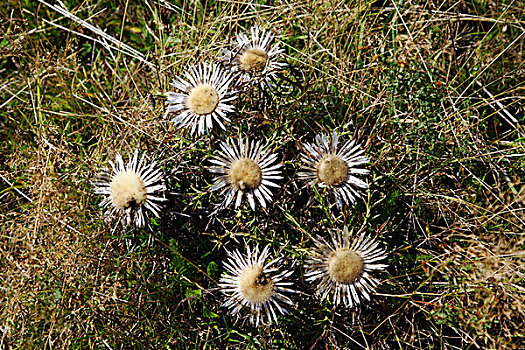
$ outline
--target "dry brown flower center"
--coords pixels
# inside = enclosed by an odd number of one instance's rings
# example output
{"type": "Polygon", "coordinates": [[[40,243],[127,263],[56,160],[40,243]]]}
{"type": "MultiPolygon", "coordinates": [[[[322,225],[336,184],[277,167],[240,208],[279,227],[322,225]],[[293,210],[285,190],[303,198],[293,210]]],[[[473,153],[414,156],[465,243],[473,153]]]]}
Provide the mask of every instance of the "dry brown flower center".
{"type": "Polygon", "coordinates": [[[257,264],[252,266],[245,268],[240,275],[239,287],[242,294],[246,300],[253,304],[263,303],[269,301],[275,293],[275,284],[269,275],[264,274],[263,268],[257,264]]]}
{"type": "Polygon", "coordinates": [[[204,115],[212,113],[217,107],[219,103],[219,96],[217,90],[213,87],[207,84],[202,84],[193,88],[189,93],[187,101],[187,107],[194,113],[200,115],[204,115]]]}
{"type": "Polygon", "coordinates": [[[328,272],[332,279],[340,283],[348,284],[358,279],[363,275],[364,269],[364,262],[361,256],[354,251],[349,249],[336,250],[331,254],[328,260],[328,272]]]}
{"type": "Polygon", "coordinates": [[[248,158],[243,158],[236,160],[232,163],[228,173],[230,183],[234,185],[237,189],[244,190],[248,190],[257,188],[261,184],[262,180],[262,173],[261,169],[257,163],[252,160],[248,158]]]}
{"type": "Polygon", "coordinates": [[[137,207],[142,205],[146,202],[147,194],[147,190],[143,181],[139,176],[139,175],[132,171],[124,171],[116,174],[111,183],[111,195],[113,204],[120,209],[125,209],[129,207],[137,207]]]}
{"type": "Polygon", "coordinates": [[[267,63],[268,59],[268,54],[262,48],[252,47],[244,52],[239,59],[240,67],[243,71],[250,72],[261,72],[265,67],[267,63]]]}
{"type": "Polygon", "coordinates": [[[319,162],[317,166],[317,176],[319,180],[327,185],[339,185],[344,182],[348,179],[348,166],[346,162],[340,157],[336,155],[328,155],[319,162]]]}

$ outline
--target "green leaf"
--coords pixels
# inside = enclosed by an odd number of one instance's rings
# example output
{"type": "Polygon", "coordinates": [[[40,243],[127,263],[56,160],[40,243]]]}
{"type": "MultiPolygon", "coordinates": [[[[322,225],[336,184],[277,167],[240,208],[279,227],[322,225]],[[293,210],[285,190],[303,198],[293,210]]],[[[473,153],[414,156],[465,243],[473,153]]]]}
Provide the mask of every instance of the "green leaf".
{"type": "Polygon", "coordinates": [[[218,264],[213,261],[209,263],[207,267],[207,273],[210,277],[214,278],[218,276],[218,264]]]}
{"type": "Polygon", "coordinates": [[[185,293],[185,297],[188,298],[195,298],[193,299],[199,300],[201,299],[202,293],[200,289],[187,289],[185,293]]]}
{"type": "Polygon", "coordinates": [[[203,317],[212,318],[217,318],[218,316],[219,315],[213,312],[209,309],[203,303],[203,313],[202,311],[203,317]]]}

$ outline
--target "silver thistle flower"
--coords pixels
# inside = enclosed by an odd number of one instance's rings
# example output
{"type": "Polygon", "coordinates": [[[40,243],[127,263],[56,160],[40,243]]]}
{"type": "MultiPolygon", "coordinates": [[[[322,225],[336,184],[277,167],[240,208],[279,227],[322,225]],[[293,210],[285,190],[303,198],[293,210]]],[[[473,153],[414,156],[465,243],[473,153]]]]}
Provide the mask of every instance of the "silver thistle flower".
{"type": "Polygon", "coordinates": [[[248,244],[245,257],[237,250],[228,253],[228,261],[224,264],[227,272],[220,280],[219,286],[227,298],[223,305],[232,311],[232,315],[238,315],[243,308],[250,308],[249,321],[256,326],[260,324],[278,322],[276,310],[281,314],[286,314],[286,310],[281,304],[293,305],[292,299],[281,293],[296,293],[290,287],[293,283],[283,281],[291,275],[293,271],[282,270],[278,268],[281,264],[281,257],[268,262],[269,250],[268,245],[259,253],[258,245],[253,250],[248,244]]]}
{"type": "Polygon", "coordinates": [[[261,205],[266,208],[266,203],[272,201],[272,195],[268,187],[281,187],[273,181],[282,179],[280,168],[283,166],[279,163],[275,164],[277,158],[277,154],[272,154],[264,147],[260,140],[250,142],[247,138],[245,143],[239,138],[237,147],[228,145],[226,142],[221,142],[221,151],[209,161],[217,166],[210,167],[210,171],[219,175],[211,188],[212,191],[221,189],[227,193],[222,205],[225,207],[232,203],[236,196],[235,208],[239,207],[244,196],[247,198],[253,211],[255,209],[255,197],[261,205]]]}
{"type": "Polygon", "coordinates": [[[270,31],[266,31],[258,26],[250,27],[250,37],[243,33],[239,33],[236,38],[237,42],[237,47],[233,50],[223,50],[223,55],[222,60],[232,65],[232,70],[239,73],[242,82],[258,84],[262,88],[269,85],[276,80],[276,73],[288,65],[280,60],[285,49],[280,48],[279,42],[274,40],[274,36],[270,31]]]}
{"type": "Polygon", "coordinates": [[[229,123],[231,122],[227,115],[235,110],[231,104],[237,97],[235,91],[230,91],[230,87],[233,77],[229,72],[225,71],[217,64],[203,64],[203,63],[190,67],[185,76],[186,80],[177,76],[170,85],[181,92],[168,92],[166,104],[168,105],[168,111],[178,113],[172,120],[181,127],[189,129],[192,135],[196,132],[200,135],[213,128],[214,123],[218,124],[225,131],[225,122],[229,123]]]}
{"type": "Polygon", "coordinates": [[[386,254],[375,239],[368,236],[363,232],[357,237],[350,237],[348,230],[345,226],[343,230],[331,230],[331,242],[327,241],[320,237],[314,240],[316,247],[312,249],[310,258],[307,262],[307,272],[305,276],[307,281],[311,281],[317,284],[317,294],[323,300],[328,298],[329,294],[333,294],[333,302],[336,306],[342,304],[348,307],[354,307],[361,303],[361,296],[370,301],[370,295],[380,282],[371,275],[376,271],[386,269],[387,265],[377,263],[386,258],[386,254]]]}
{"type": "Polygon", "coordinates": [[[301,155],[304,170],[298,174],[300,178],[310,181],[311,185],[318,185],[321,187],[327,187],[333,191],[338,208],[342,208],[343,203],[350,204],[354,204],[357,198],[361,196],[360,190],[368,188],[368,184],[354,175],[365,175],[369,173],[369,170],[359,167],[368,163],[369,159],[363,155],[364,151],[356,144],[355,140],[349,140],[338,150],[339,136],[334,129],[331,140],[328,140],[328,135],[324,133],[317,135],[314,143],[304,143],[305,151],[301,155]]]}
{"type": "Polygon", "coordinates": [[[101,173],[93,183],[95,187],[93,192],[105,196],[99,206],[106,208],[105,216],[108,221],[118,216],[127,226],[133,223],[138,227],[144,226],[148,209],[158,218],[161,209],[158,203],[166,200],[162,196],[161,191],[165,191],[165,187],[162,183],[162,174],[161,170],[156,168],[156,162],[152,162],[148,164],[144,153],[139,161],[137,149],[132,155],[129,155],[129,162],[125,164],[120,154],[116,154],[116,162],[108,161],[111,167],[111,171],[105,171],[101,173]]]}

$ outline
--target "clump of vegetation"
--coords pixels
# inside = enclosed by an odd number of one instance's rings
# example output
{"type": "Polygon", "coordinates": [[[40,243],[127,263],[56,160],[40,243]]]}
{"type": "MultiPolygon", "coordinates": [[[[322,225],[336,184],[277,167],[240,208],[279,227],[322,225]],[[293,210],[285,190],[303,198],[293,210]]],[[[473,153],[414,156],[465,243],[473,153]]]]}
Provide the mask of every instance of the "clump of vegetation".
{"type": "MultiPolygon", "coordinates": [[[[0,134],[0,349],[86,348],[369,348],[523,348],[525,341],[524,216],[525,141],[523,95],[525,72],[523,58],[525,7],[516,1],[503,4],[470,1],[429,3],[300,1],[243,3],[209,1],[192,3],[177,1],[51,3],[41,0],[0,5],[3,27],[0,64],[2,112],[0,134]],[[228,298],[220,289],[227,274],[228,252],[245,252],[245,244],[270,248],[270,257],[279,257],[278,272],[251,269],[241,288],[253,297],[260,286],[265,304],[280,298],[270,325],[256,326],[231,314],[223,304],[228,298]],[[106,224],[91,182],[109,162],[138,149],[163,173],[162,181],[142,177],[133,156],[123,158],[120,181],[132,182],[137,190],[112,192],[108,175],[103,179],[106,202],[114,197],[120,209],[113,213],[125,222],[106,224]],[[321,292],[337,290],[336,299],[316,297],[317,286],[308,282],[313,251],[325,246],[318,241],[345,226],[379,244],[361,249],[384,259],[376,263],[371,256],[358,260],[356,247],[334,246],[336,254],[324,256],[320,270],[337,277],[342,284],[323,283],[321,292]],[[335,130],[343,141],[355,141],[354,165],[335,151],[311,158],[316,136],[335,130]],[[248,155],[224,159],[219,152],[241,140],[261,140],[268,163],[282,164],[278,169],[248,155]],[[195,85],[179,81],[199,61],[234,70],[195,85]],[[374,289],[361,284],[367,265],[376,266],[374,289]],[[358,169],[356,178],[325,175],[326,169],[358,169]],[[269,200],[261,191],[265,170],[275,177],[269,200]],[[217,157],[230,169],[216,174],[208,171],[217,157]],[[144,205],[157,196],[167,199],[153,202],[155,211],[144,205]],[[269,287],[279,285],[292,291],[277,291],[269,287]],[[211,121],[199,116],[217,112],[211,121]],[[345,307],[356,302],[354,290],[361,307],[345,307]],[[227,197],[243,193],[242,201],[227,197]],[[306,170],[309,183],[298,176],[306,170]]],[[[239,314],[263,321],[255,308],[246,307],[239,314]]]]}

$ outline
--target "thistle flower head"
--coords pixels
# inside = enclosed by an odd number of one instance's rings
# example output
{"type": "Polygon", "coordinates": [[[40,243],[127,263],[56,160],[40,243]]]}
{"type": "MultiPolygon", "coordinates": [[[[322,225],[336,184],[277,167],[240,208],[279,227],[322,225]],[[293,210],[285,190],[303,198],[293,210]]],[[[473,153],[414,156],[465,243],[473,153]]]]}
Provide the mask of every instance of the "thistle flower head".
{"type": "Polygon", "coordinates": [[[334,304],[338,305],[343,304],[347,307],[354,307],[361,303],[362,297],[370,301],[370,294],[380,282],[373,275],[375,271],[380,271],[388,266],[377,262],[386,258],[385,251],[378,247],[379,243],[373,238],[369,237],[364,233],[356,237],[350,237],[347,227],[343,229],[331,231],[331,242],[319,237],[314,240],[316,247],[312,249],[307,265],[307,271],[306,276],[308,281],[315,281],[317,285],[317,293],[323,301],[332,295],[334,304]]]}
{"type": "Polygon", "coordinates": [[[245,142],[240,137],[237,145],[230,146],[227,142],[221,142],[221,151],[210,160],[215,166],[211,167],[210,171],[218,175],[211,189],[213,191],[221,189],[225,192],[225,198],[223,202],[223,206],[228,206],[235,199],[235,208],[239,207],[242,201],[243,197],[247,198],[253,211],[255,208],[255,198],[259,202],[261,206],[266,207],[266,203],[272,201],[272,195],[268,187],[280,187],[275,181],[282,179],[280,168],[282,164],[276,163],[277,156],[269,152],[260,141],[254,141],[250,142],[247,138],[245,142]]]}
{"type": "Polygon", "coordinates": [[[224,50],[222,60],[232,65],[232,70],[238,73],[242,82],[253,84],[257,84],[262,88],[269,87],[271,83],[275,81],[277,72],[286,67],[286,63],[280,61],[284,49],[280,48],[279,42],[275,40],[274,35],[269,31],[262,29],[258,26],[255,26],[250,29],[250,37],[244,33],[238,33],[236,47],[232,50],[224,50]]]}
{"type": "Polygon", "coordinates": [[[94,182],[94,192],[104,196],[100,205],[107,209],[105,213],[106,219],[110,220],[115,217],[119,217],[129,226],[132,222],[138,227],[144,226],[147,211],[151,211],[156,217],[159,217],[160,209],[159,203],[165,200],[160,193],[166,189],[162,182],[162,174],[161,170],[156,168],[156,162],[148,163],[144,153],[139,161],[137,149],[133,154],[129,156],[129,161],[125,164],[120,154],[116,154],[116,163],[110,161],[111,171],[103,171],[94,182]]]}
{"type": "Polygon", "coordinates": [[[229,90],[233,77],[230,73],[222,69],[219,65],[213,64],[201,64],[189,68],[185,75],[185,79],[180,77],[176,77],[171,84],[179,92],[168,92],[166,104],[168,105],[168,111],[176,113],[173,121],[181,127],[189,128],[191,134],[198,133],[199,135],[213,128],[214,124],[218,124],[223,129],[225,129],[224,122],[231,122],[227,115],[235,110],[231,103],[236,99],[236,92],[229,90]]]}
{"type": "Polygon", "coordinates": [[[269,262],[269,246],[266,246],[260,253],[257,245],[254,250],[248,244],[245,256],[237,250],[227,253],[229,257],[225,265],[227,272],[220,280],[219,286],[227,298],[223,305],[231,310],[232,314],[237,315],[245,308],[249,308],[249,321],[257,326],[260,324],[277,322],[277,314],[275,310],[284,315],[286,311],[282,304],[294,305],[291,299],[283,293],[295,293],[291,288],[287,288],[293,284],[284,280],[291,275],[292,271],[282,270],[280,266],[283,259],[279,257],[269,262]]]}
{"type": "Polygon", "coordinates": [[[369,159],[363,155],[364,151],[352,140],[347,141],[342,147],[339,147],[339,136],[334,129],[331,139],[328,139],[328,135],[323,133],[316,136],[314,143],[305,143],[304,146],[305,151],[301,154],[301,158],[303,165],[303,171],[299,173],[299,177],[310,181],[310,185],[318,185],[321,187],[326,187],[334,193],[337,206],[342,209],[343,204],[354,204],[357,198],[361,197],[361,190],[368,188],[368,184],[355,175],[367,175],[370,171],[361,167],[368,163],[369,159]]]}

